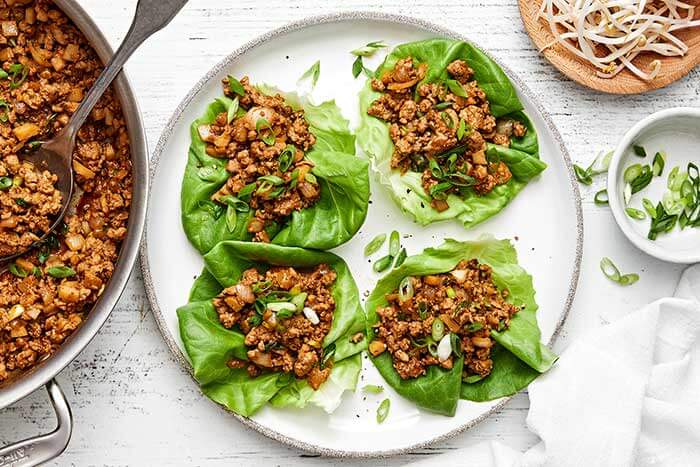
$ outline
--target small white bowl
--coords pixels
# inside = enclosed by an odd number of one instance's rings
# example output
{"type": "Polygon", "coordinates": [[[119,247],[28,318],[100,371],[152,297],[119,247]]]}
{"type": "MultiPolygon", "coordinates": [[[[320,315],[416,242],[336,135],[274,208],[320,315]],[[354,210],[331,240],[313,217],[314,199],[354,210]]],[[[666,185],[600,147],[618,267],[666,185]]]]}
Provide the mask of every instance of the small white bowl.
{"type": "Polygon", "coordinates": [[[642,198],[648,198],[656,205],[667,188],[668,173],[675,166],[679,166],[682,171],[686,171],[688,162],[692,161],[700,166],[700,108],[687,108],[683,107],[664,110],[653,114],[638,123],[624,135],[613,154],[608,173],[608,188],[609,204],[617,224],[632,243],[647,254],[668,262],[688,264],[700,262],[700,228],[687,228],[681,231],[677,223],[672,232],[659,234],[656,240],[652,241],[647,238],[651,220],[647,214],[646,220],[634,220],[625,213],[626,207],[633,207],[646,213],[642,205],[642,198]],[[652,165],[654,156],[659,150],[667,154],[664,171],[660,177],[654,176],[650,185],[632,196],[630,204],[626,206],[624,200],[624,184],[623,175],[626,168],[631,165],[637,163],[652,165]],[[646,158],[641,158],[635,155],[633,149],[634,145],[644,146],[647,154],[646,158]]]}

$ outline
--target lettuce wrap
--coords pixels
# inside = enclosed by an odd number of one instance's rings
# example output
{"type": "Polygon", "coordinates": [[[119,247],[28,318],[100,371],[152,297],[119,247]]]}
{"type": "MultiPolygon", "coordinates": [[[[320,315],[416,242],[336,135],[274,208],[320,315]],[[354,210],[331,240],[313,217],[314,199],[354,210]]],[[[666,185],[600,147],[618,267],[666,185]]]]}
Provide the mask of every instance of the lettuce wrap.
{"type": "Polygon", "coordinates": [[[448,39],[430,39],[397,46],[386,58],[376,71],[374,76],[379,77],[394,67],[398,60],[410,56],[414,57],[414,63],[427,63],[428,70],[422,83],[445,82],[448,78],[447,65],[457,59],[465,60],[474,72],[474,78],[486,94],[493,116],[511,118],[521,122],[529,129],[522,138],[513,137],[510,148],[488,143],[487,156],[505,162],[513,176],[508,183],[497,186],[486,195],[478,195],[472,191],[465,196],[450,194],[447,198],[449,208],[441,212],[431,207],[431,197],[421,185],[421,174],[410,170],[402,174],[400,170],[392,169],[391,162],[394,146],[389,134],[389,124],[367,114],[368,107],[382,94],[373,90],[369,79],[359,95],[361,120],[357,132],[358,144],[369,158],[381,184],[386,187],[399,207],[422,225],[455,218],[467,229],[497,214],[534,178],[546,168],[546,164],[539,159],[537,135],[532,123],[523,111],[523,106],[514,87],[501,68],[481,51],[469,43],[448,39]]]}
{"type": "MultiPolygon", "coordinates": [[[[302,247],[326,250],[337,246],[349,240],[358,230],[366,218],[369,196],[368,162],[355,155],[355,139],[335,102],[329,101],[316,105],[291,93],[283,95],[288,104],[296,110],[303,109],[311,131],[317,138],[316,143],[305,156],[315,164],[311,172],[317,179],[321,189],[320,199],[308,208],[293,212],[285,224],[274,231],[268,232],[272,243],[281,245],[302,247]]],[[[202,141],[197,130],[199,125],[212,123],[218,114],[227,110],[227,100],[220,98],[208,106],[204,114],[191,124],[191,143],[181,191],[181,210],[182,224],[187,237],[199,252],[203,254],[209,251],[218,243],[225,240],[250,240],[252,236],[246,229],[253,214],[252,210],[237,215],[234,225],[227,221],[224,207],[209,198],[227,182],[226,159],[211,157],[206,152],[206,143],[202,141]]],[[[269,95],[276,90],[260,86],[260,90],[269,95]]]]}
{"type": "Polygon", "coordinates": [[[372,357],[373,362],[388,384],[401,395],[427,410],[450,416],[454,415],[460,398],[477,402],[493,400],[516,393],[553,365],[557,358],[541,341],[536,316],[537,305],[531,276],[517,264],[517,252],[508,240],[497,240],[491,237],[483,237],[478,240],[461,242],[448,239],[440,247],[426,249],[422,254],[409,257],[401,266],[391,271],[379,281],[366,302],[368,340],[375,338],[373,326],[380,321],[376,309],[388,305],[385,295],[395,291],[405,276],[421,276],[449,272],[462,260],[475,259],[492,267],[494,283],[501,289],[507,288],[510,293],[508,301],[524,307],[514,315],[508,328],[501,332],[493,330],[491,334],[497,344],[492,353],[493,367],[491,374],[478,382],[468,383],[462,380],[463,358],[457,359],[451,371],[432,365],[424,376],[412,379],[402,379],[392,365],[392,358],[389,352],[384,352],[377,357],[372,357]]]}
{"type": "Polygon", "coordinates": [[[203,393],[216,402],[243,416],[250,416],[269,402],[272,406],[302,408],[310,404],[331,412],[339,405],[343,391],[355,389],[361,367],[360,352],[366,348],[366,338],[358,343],[351,342],[350,337],[366,329],[365,317],[360,304],[358,289],[345,262],[333,253],[269,244],[235,241],[226,241],[220,243],[204,256],[205,269],[197,279],[190,293],[190,302],[177,310],[181,337],[193,368],[194,376],[201,386],[203,393]],[[279,372],[264,373],[254,378],[250,377],[245,369],[230,369],[226,363],[232,358],[247,360],[247,350],[244,344],[244,336],[237,328],[227,329],[221,324],[211,299],[223,289],[237,283],[245,270],[254,267],[262,272],[273,265],[303,268],[312,267],[322,263],[328,264],[338,274],[331,291],[336,305],[331,329],[323,341],[324,349],[334,348],[333,365],[329,379],[315,392],[305,380],[298,380],[292,375],[279,372]]]}

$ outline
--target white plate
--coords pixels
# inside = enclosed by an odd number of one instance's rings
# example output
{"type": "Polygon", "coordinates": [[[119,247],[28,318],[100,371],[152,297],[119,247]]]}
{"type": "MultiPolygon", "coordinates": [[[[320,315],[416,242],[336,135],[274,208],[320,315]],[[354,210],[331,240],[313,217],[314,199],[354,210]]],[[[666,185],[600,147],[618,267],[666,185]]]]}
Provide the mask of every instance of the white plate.
{"type": "MultiPolygon", "coordinates": [[[[415,19],[374,13],[345,13],[308,19],[269,33],[243,46],[210,71],[193,89],[175,112],[159,142],[154,157],[150,213],[142,255],[142,265],[149,299],[164,337],[173,352],[191,373],[178,332],[176,309],[185,303],[194,278],[202,268],[202,259],[186,239],[180,224],[180,187],[190,142],[189,125],[221,91],[221,81],[227,74],[250,76],[252,82],[273,84],[285,90],[293,90],[299,77],[317,60],[321,61],[320,79],[313,95],[317,102],[334,98],[354,126],[358,120],[357,93],[365,80],[352,78],[351,67],[354,58],[348,51],[375,40],[383,40],[391,45],[438,36],[465,39],[455,33],[415,19]]],[[[444,238],[472,239],[484,233],[491,233],[500,238],[512,238],[519,253],[520,262],[534,277],[540,309],[538,315],[543,341],[551,343],[564,320],[571,304],[577,284],[583,238],[580,200],[569,157],[553,124],[527,88],[506,69],[538,131],[541,157],[549,166],[540,178],[530,183],[502,213],[468,232],[455,222],[445,222],[422,228],[403,215],[375,180],[367,219],[359,234],[348,243],[335,250],[349,265],[362,294],[371,290],[378,276],[371,271],[371,264],[362,254],[363,247],[374,235],[395,229],[412,237],[402,240],[410,255],[419,253],[423,248],[440,244],[444,238]]],[[[337,456],[375,456],[392,454],[419,447],[454,434],[475,425],[504,404],[507,399],[483,403],[461,401],[454,418],[424,412],[388,389],[382,395],[347,394],[338,410],[330,416],[317,409],[283,410],[266,407],[249,419],[236,416],[242,422],[275,439],[306,450],[337,456]],[[390,415],[383,424],[376,424],[375,415],[378,404],[386,396],[392,400],[390,415]]],[[[366,357],[360,386],[370,383],[386,385],[366,357]]],[[[366,63],[374,68],[383,57],[376,57],[366,63]]]]}

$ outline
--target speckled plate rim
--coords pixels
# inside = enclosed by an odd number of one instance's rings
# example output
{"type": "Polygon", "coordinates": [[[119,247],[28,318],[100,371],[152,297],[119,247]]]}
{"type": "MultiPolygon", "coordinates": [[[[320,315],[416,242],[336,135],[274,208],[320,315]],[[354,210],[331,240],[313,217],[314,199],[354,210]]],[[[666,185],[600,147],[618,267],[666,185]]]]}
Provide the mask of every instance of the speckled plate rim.
{"type": "MultiPolygon", "coordinates": [[[[567,169],[576,211],[577,227],[576,252],[566,301],[548,345],[552,346],[556,340],[570,311],[578,284],[583,250],[583,217],[580,193],[573,169],[572,161],[561,136],[550,117],[532,91],[506,66],[491,56],[486,50],[464,36],[451,30],[427,21],[407,16],[387,13],[366,11],[348,11],[305,18],[270,31],[242,45],[216,65],[199,80],[181,102],[163,130],[151,159],[151,189],[165,147],[184,111],[199,92],[220,72],[231,65],[241,56],[253,49],[275,38],[312,26],[331,23],[362,20],[387,22],[416,27],[440,36],[468,42],[481,49],[502,68],[520,92],[526,96],[543,119],[563,158],[567,169]]],[[[247,426],[272,439],[297,449],[325,456],[341,458],[380,458],[404,454],[450,438],[471,428],[501,409],[513,396],[504,399],[482,415],[449,432],[422,442],[401,448],[383,451],[346,451],[315,446],[282,434],[260,424],[249,418],[239,415],[216,403],[225,411],[247,426]]],[[[148,226],[146,226],[140,252],[141,268],[147,297],[158,327],[169,349],[197,385],[191,365],[170,334],[156,296],[148,260],[148,226]]]]}

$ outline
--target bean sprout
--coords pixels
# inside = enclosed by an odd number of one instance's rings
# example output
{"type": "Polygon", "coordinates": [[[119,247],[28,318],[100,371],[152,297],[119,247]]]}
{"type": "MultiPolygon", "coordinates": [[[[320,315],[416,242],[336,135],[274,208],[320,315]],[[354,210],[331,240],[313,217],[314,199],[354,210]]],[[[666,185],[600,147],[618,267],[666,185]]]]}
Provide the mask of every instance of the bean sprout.
{"type": "Polygon", "coordinates": [[[700,19],[694,20],[695,7],[678,0],[544,0],[539,16],[547,21],[555,39],[542,50],[559,43],[569,51],[595,66],[597,75],[602,78],[613,78],[626,68],[643,80],[650,81],[657,77],[661,69],[661,62],[657,59],[652,61],[646,71],[632,63],[642,53],[647,52],[669,57],[686,55],[689,47],[672,33],[680,30],[700,26],[700,19]]]}

